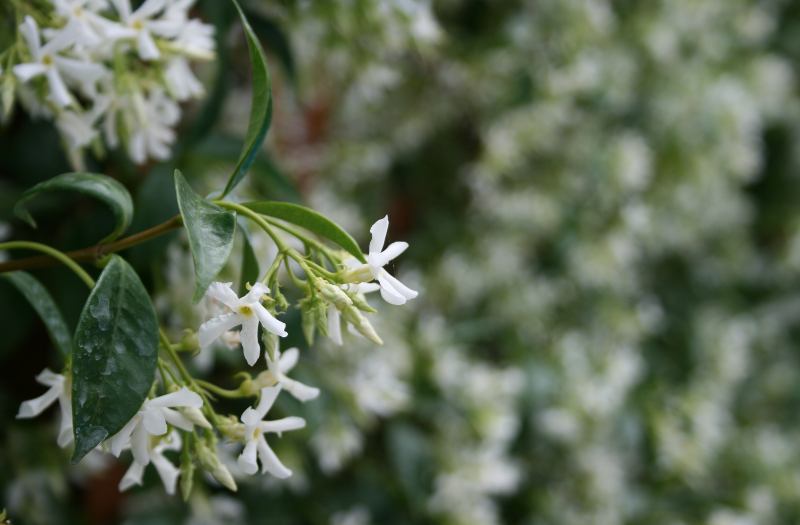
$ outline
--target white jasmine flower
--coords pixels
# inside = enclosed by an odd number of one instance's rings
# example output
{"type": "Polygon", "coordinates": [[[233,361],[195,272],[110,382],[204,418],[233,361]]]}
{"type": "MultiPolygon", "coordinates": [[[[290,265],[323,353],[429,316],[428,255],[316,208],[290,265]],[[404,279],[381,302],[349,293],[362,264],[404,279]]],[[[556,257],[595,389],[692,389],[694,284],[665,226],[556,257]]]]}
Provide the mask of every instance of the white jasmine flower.
{"type": "Polygon", "coordinates": [[[215,52],[216,43],[214,39],[215,29],[213,25],[205,24],[196,19],[192,19],[184,24],[176,38],[170,44],[171,48],[192,58],[203,60],[211,60],[215,57],[215,52]]]}
{"type": "Polygon", "coordinates": [[[175,141],[176,135],[172,127],[180,120],[180,109],[177,103],[171,99],[162,91],[156,91],[145,101],[138,97],[140,111],[138,111],[139,120],[138,127],[132,134],[128,146],[128,152],[132,161],[137,164],[142,164],[146,162],[148,155],[157,160],[167,160],[171,154],[170,145],[175,141]]]}
{"type": "Polygon", "coordinates": [[[242,471],[251,475],[256,473],[258,469],[256,455],[261,461],[262,473],[269,472],[274,476],[282,479],[291,476],[292,472],[283,465],[268,445],[264,436],[265,432],[275,432],[280,436],[283,431],[295,430],[305,427],[305,420],[299,417],[294,416],[272,421],[262,421],[273,404],[281,390],[281,384],[273,387],[266,387],[261,389],[261,401],[256,409],[249,408],[241,415],[241,420],[244,425],[244,431],[242,439],[245,443],[245,447],[238,459],[238,463],[242,471]]]}
{"type": "Polygon", "coordinates": [[[395,278],[387,273],[383,268],[387,263],[395,258],[408,248],[408,244],[404,242],[394,242],[383,250],[389,223],[387,216],[375,223],[370,229],[372,236],[369,248],[368,265],[373,278],[380,282],[382,298],[391,304],[396,305],[404,304],[408,300],[415,298],[419,293],[408,288],[395,278]]]}
{"type": "Polygon", "coordinates": [[[87,7],[88,0],[51,0],[57,14],[67,20],[66,26],[77,35],[79,35],[78,41],[84,45],[91,46],[99,44],[102,40],[101,34],[104,33],[103,28],[112,22],[96,14],[95,11],[96,5],[90,3],[87,7]]]}
{"type": "Polygon", "coordinates": [[[274,351],[276,362],[271,361],[268,353],[266,353],[266,357],[268,368],[273,377],[283,388],[297,399],[303,402],[316,398],[320,394],[320,390],[314,387],[310,387],[286,376],[286,373],[290,371],[297,363],[299,359],[299,350],[296,348],[291,348],[282,353],[279,351],[279,342],[277,342],[274,351]]]}
{"type": "MultiPolygon", "coordinates": [[[[159,440],[157,444],[153,446],[153,440],[149,440],[147,451],[148,459],[155,467],[165,487],[167,494],[172,495],[175,493],[176,483],[180,473],[180,469],[176,467],[163,455],[165,451],[172,450],[180,450],[182,443],[179,433],[174,430],[167,438],[159,440]]],[[[130,467],[122,479],[118,487],[120,492],[124,492],[134,485],[142,485],[142,481],[144,470],[147,464],[142,464],[137,461],[133,461],[130,467]]]]}
{"type": "Polygon", "coordinates": [[[274,318],[260,303],[262,295],[269,292],[269,288],[261,283],[256,283],[245,296],[239,299],[230,287],[232,283],[225,283],[213,282],[209,287],[206,294],[218,300],[230,308],[232,312],[214,318],[202,324],[198,331],[198,341],[201,348],[206,348],[216,339],[235,326],[242,325],[241,338],[245,359],[249,365],[253,366],[259,357],[260,349],[257,337],[257,330],[259,321],[265,330],[282,337],[286,337],[285,324],[274,318]]]}
{"type": "Polygon", "coordinates": [[[79,171],[85,169],[79,150],[91,144],[92,140],[98,135],[98,131],[93,127],[95,123],[106,111],[109,105],[109,98],[99,95],[90,111],[80,114],[68,109],[61,111],[56,118],[55,124],[67,146],[67,153],[74,168],[79,171]]]}
{"type": "Polygon", "coordinates": [[[185,101],[195,97],[197,98],[201,97],[205,94],[205,90],[202,84],[194,75],[186,59],[178,56],[171,59],[166,66],[164,73],[164,79],[170,92],[174,98],[180,101],[185,101]]]}
{"type": "Polygon", "coordinates": [[[57,106],[62,107],[71,104],[71,97],[63,78],[62,74],[69,79],[82,84],[93,83],[105,74],[105,68],[101,65],[77,60],[58,55],[58,52],[72,45],[78,37],[75,27],[66,27],[59,31],[52,40],[42,46],[41,37],[38,26],[32,17],[26,16],[24,22],[18,27],[28,45],[34,62],[18,64],[13,67],[14,74],[18,77],[21,82],[26,82],[35,77],[42,75],[46,75],[50,89],[50,97],[57,106]]]}
{"type": "Polygon", "coordinates": [[[71,381],[61,374],[57,374],[46,368],[36,377],[36,381],[42,385],[50,387],[46,393],[39,397],[22,403],[16,418],[23,419],[36,417],[58,400],[61,412],[61,424],[57,442],[62,449],[73,442],[73,430],[71,404],[71,381]]]}
{"type": "Polygon", "coordinates": [[[153,38],[153,34],[169,38],[173,38],[178,35],[183,24],[177,21],[153,19],[156,15],[163,11],[167,0],[146,0],[137,10],[132,12],[130,0],[111,0],[117,10],[123,27],[116,31],[110,32],[109,36],[118,39],[135,38],[137,50],[141,60],[156,60],[160,58],[161,54],[153,38]]]}
{"type": "Polygon", "coordinates": [[[193,424],[184,416],[169,407],[194,407],[199,408],[203,406],[202,397],[184,387],[179,391],[145,401],[140,410],[116,435],[111,438],[111,451],[117,458],[130,437],[130,444],[135,461],[145,466],[151,461],[148,452],[148,434],[159,436],[167,433],[167,423],[184,430],[189,431],[193,430],[193,424]]]}

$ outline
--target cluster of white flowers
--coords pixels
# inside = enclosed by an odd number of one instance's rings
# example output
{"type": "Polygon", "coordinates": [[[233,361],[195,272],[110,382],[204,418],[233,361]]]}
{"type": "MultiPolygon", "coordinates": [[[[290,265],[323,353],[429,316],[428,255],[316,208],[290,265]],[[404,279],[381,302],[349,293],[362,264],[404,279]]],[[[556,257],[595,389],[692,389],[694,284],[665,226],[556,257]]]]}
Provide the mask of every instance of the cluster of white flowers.
{"type": "Polygon", "coordinates": [[[215,53],[214,27],[188,16],[194,0],[146,0],[137,10],[132,10],[130,0],[52,0],[53,13],[27,14],[18,29],[21,35],[13,49],[16,59],[2,75],[15,77],[18,98],[32,116],[53,119],[75,170],[84,170],[84,151],[89,148],[102,153],[101,143],[111,150],[122,144],[133,162],[143,165],[148,159],[167,160],[176,137],[173,129],[182,115],[179,102],[203,96],[205,89],[189,67],[189,60],[211,60],[215,53]]]}

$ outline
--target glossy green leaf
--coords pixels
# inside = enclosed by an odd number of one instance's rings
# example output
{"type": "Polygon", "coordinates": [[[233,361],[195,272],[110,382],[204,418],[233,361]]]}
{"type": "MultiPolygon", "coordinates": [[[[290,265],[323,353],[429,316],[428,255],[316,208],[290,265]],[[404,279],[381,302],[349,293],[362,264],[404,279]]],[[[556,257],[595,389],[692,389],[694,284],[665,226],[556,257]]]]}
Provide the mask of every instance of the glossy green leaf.
{"type": "Polygon", "coordinates": [[[243,250],[242,267],[240,275],[239,288],[239,295],[245,295],[248,291],[246,287],[246,283],[255,284],[258,280],[260,271],[257,259],[253,247],[249,227],[243,217],[239,217],[238,223],[243,233],[243,250]]]}
{"type": "Polygon", "coordinates": [[[22,219],[35,228],[36,222],[26,208],[26,203],[40,193],[47,191],[68,191],[75,192],[96,198],[102,201],[110,207],[115,217],[116,226],[113,232],[100,242],[109,242],[119,237],[128,227],[132,221],[134,208],[132,199],[128,191],[121,183],[105,175],[90,173],[68,173],[57,176],[38,184],[24,192],[14,206],[14,212],[16,216],[22,219]]]}
{"type": "Polygon", "coordinates": [[[75,333],[73,344],[73,366],[72,405],[75,445],[72,463],[76,463],[103,441],[115,435],[139,411],[154,382],[158,355],[158,325],[155,311],[147,291],[131,266],[115,253],[104,269],[84,306],[75,333]]]}
{"type": "Polygon", "coordinates": [[[72,352],[72,336],[57,305],[45,287],[34,277],[25,271],[15,271],[6,273],[0,275],[11,283],[27,300],[40,316],[54,344],[64,359],[72,352]]]}
{"type": "Polygon", "coordinates": [[[245,31],[250,57],[252,76],[252,101],[250,118],[243,148],[236,167],[220,197],[225,197],[240,182],[255,159],[271,123],[273,110],[273,101],[271,83],[264,51],[258,39],[237,2],[233,0],[241,18],[245,31]]]}
{"type": "Polygon", "coordinates": [[[227,262],[233,248],[236,222],[236,214],[209,203],[193,191],[179,170],[175,170],[175,186],[179,208],[189,240],[190,247],[193,257],[195,272],[195,285],[193,293],[193,303],[198,303],[203,296],[207,288],[227,262]]]}
{"type": "Polygon", "coordinates": [[[350,253],[363,263],[367,262],[355,240],[344,230],[334,222],[318,213],[307,208],[293,204],[281,202],[267,201],[265,202],[246,203],[242,205],[260,214],[277,218],[300,226],[335,243],[350,253]]]}

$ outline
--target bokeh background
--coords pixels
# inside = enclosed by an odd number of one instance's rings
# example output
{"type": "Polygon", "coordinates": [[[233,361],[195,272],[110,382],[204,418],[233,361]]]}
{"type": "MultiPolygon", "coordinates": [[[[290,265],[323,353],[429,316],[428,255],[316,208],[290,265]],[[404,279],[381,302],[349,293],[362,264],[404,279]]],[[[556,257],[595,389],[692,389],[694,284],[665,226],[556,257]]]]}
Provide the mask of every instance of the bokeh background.
{"type": "MultiPolygon", "coordinates": [[[[344,225],[366,247],[369,225],[389,213],[391,239],[411,243],[392,271],[421,295],[403,308],[380,303],[375,326],[387,343],[379,348],[351,337],[339,348],[320,338],[311,348],[297,335],[287,343],[301,348],[299,378],[324,390],[321,398],[304,405],[282,397],[276,411],[306,417],[308,428],[274,441],[278,454],[295,473],[289,480],[242,477],[236,495],[213,485],[198,487],[188,505],[165,495],[157,477],[149,470],[145,486],[120,496],[115,489],[130,459],[67,468],[67,455],[55,445],[55,408],[38,420],[15,422],[19,402],[44,392],[32,379],[44,367],[58,364],[42,324],[20,296],[0,279],[0,502],[23,524],[188,523],[534,525],[698,524],[729,525],[796,523],[800,518],[800,194],[798,60],[800,56],[800,4],[787,0],[373,0],[255,1],[242,2],[269,55],[275,90],[275,118],[262,154],[235,196],[244,200],[277,199],[306,204],[344,225]]],[[[172,160],[135,168],[120,151],[90,163],[91,169],[117,177],[136,195],[136,231],[151,227],[176,214],[171,172],[178,166],[197,189],[221,187],[237,158],[250,107],[249,67],[244,36],[230,4],[216,0],[199,0],[195,13],[217,27],[219,59],[197,70],[207,87],[207,100],[187,106],[172,160]]],[[[51,125],[17,112],[0,129],[0,234],[52,243],[65,250],[91,245],[112,228],[106,210],[90,200],[65,195],[41,196],[31,207],[41,226],[34,232],[11,215],[16,196],[35,183],[70,170],[51,125]]],[[[175,331],[199,325],[203,313],[190,305],[192,265],[184,238],[178,233],[126,252],[156,297],[158,310],[175,331]]],[[[74,326],[87,293],[80,281],[62,268],[37,271],[74,326]]],[[[227,387],[244,364],[241,354],[220,348],[194,361],[196,371],[227,387]]],[[[237,248],[226,272],[235,280],[242,256],[237,248]]],[[[257,235],[263,266],[272,247],[257,235]]],[[[289,318],[290,334],[300,334],[299,316],[289,318]]]]}

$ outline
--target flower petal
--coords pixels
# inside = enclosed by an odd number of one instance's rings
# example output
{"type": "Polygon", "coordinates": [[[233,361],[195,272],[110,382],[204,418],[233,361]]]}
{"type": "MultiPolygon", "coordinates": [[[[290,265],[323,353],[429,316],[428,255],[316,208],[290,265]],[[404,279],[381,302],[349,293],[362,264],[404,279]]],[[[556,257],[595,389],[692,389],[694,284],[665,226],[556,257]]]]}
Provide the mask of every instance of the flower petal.
{"type": "Polygon", "coordinates": [[[287,377],[284,377],[280,382],[283,386],[284,389],[301,402],[305,402],[317,398],[321,391],[317,388],[308,386],[300,382],[287,377]]]}
{"type": "Polygon", "coordinates": [[[285,323],[279,321],[259,303],[255,303],[250,306],[255,312],[264,328],[268,331],[281,337],[285,337],[289,335],[285,330],[285,323]]]}
{"type": "Polygon", "coordinates": [[[385,249],[381,254],[385,261],[391,261],[405,251],[409,247],[408,243],[404,242],[394,242],[385,249]]]}
{"type": "Polygon", "coordinates": [[[246,439],[252,439],[253,436],[263,416],[250,406],[243,413],[240,418],[245,427],[244,434],[246,439]]]}
{"type": "Polygon", "coordinates": [[[258,456],[262,464],[262,473],[269,472],[274,476],[280,479],[286,479],[293,473],[283,465],[268,445],[263,435],[260,435],[257,444],[258,456]]]}
{"type": "Polygon", "coordinates": [[[382,287],[377,283],[360,283],[355,286],[355,293],[365,294],[373,292],[378,290],[382,287]]]}
{"type": "Polygon", "coordinates": [[[167,408],[161,408],[160,410],[163,414],[167,422],[176,427],[186,431],[192,431],[194,427],[193,423],[189,420],[182,414],[178,411],[167,408]]]}
{"type": "Polygon", "coordinates": [[[280,384],[272,387],[265,387],[261,389],[261,399],[256,409],[261,419],[265,416],[275,401],[282,388],[280,384]]]}
{"type": "Polygon", "coordinates": [[[50,387],[58,385],[59,386],[63,386],[65,379],[63,375],[53,372],[49,369],[45,368],[41,373],[36,376],[35,380],[40,384],[50,387]]]}
{"type": "Polygon", "coordinates": [[[71,407],[71,398],[63,391],[59,397],[59,402],[61,413],[61,420],[59,433],[57,441],[58,444],[62,449],[71,444],[74,438],[71,407]]]}
{"type": "Polygon", "coordinates": [[[110,439],[111,445],[111,452],[115,457],[119,457],[120,454],[136,426],[141,422],[141,417],[137,414],[116,434],[110,439]]]}
{"type": "Polygon", "coordinates": [[[288,372],[295,367],[299,359],[299,352],[298,348],[294,347],[280,353],[278,360],[278,366],[280,371],[284,373],[288,372]]]}
{"type": "Polygon", "coordinates": [[[137,48],[139,56],[142,60],[156,60],[160,58],[161,54],[152,37],[147,31],[141,30],[137,36],[137,48]]]}
{"type": "Polygon", "coordinates": [[[238,305],[250,305],[254,303],[259,303],[263,294],[269,293],[269,288],[265,285],[257,281],[252,287],[247,294],[238,300],[238,305]]]}
{"type": "Polygon", "coordinates": [[[167,433],[167,426],[164,414],[162,412],[159,408],[154,407],[145,411],[142,417],[143,419],[143,425],[149,434],[156,435],[163,435],[167,433]]]}
{"type": "Polygon", "coordinates": [[[101,78],[107,71],[102,65],[78,60],[59,56],[56,56],[52,58],[60,72],[70,80],[77,83],[90,84],[95,82],[101,78]]]}
{"type": "Polygon", "coordinates": [[[341,332],[341,323],[339,310],[333,306],[328,309],[327,318],[327,325],[328,337],[335,345],[342,346],[343,344],[341,332]]]}
{"type": "Polygon", "coordinates": [[[198,342],[201,348],[206,348],[216,339],[235,326],[242,323],[242,318],[239,314],[231,312],[211,319],[202,324],[199,328],[198,333],[198,342]]]}
{"type": "Polygon", "coordinates": [[[304,419],[296,416],[291,416],[279,420],[271,421],[260,421],[259,428],[261,432],[269,432],[281,434],[283,432],[303,428],[307,425],[304,419]]]}
{"type": "Polygon", "coordinates": [[[133,14],[134,18],[141,19],[148,18],[157,13],[163,9],[165,5],[165,0],[146,0],[133,14]]]}
{"type": "Polygon", "coordinates": [[[68,106],[71,102],[71,99],[67,88],[57,69],[54,67],[49,67],[45,73],[47,77],[51,92],[50,96],[55,103],[60,107],[68,106]]]}
{"type": "Polygon", "coordinates": [[[389,281],[385,278],[386,272],[382,272],[378,279],[381,285],[381,296],[389,303],[395,305],[403,305],[406,301],[405,297],[395,290],[389,281]]]}
{"type": "Polygon", "coordinates": [[[19,30],[28,45],[32,56],[35,61],[39,61],[40,57],[40,50],[41,46],[39,30],[37,23],[30,15],[26,15],[23,23],[19,25],[19,30]]]}
{"type": "Polygon", "coordinates": [[[142,485],[142,479],[145,466],[135,461],[134,460],[118,486],[120,493],[125,491],[134,485],[142,485]]]}
{"type": "Polygon", "coordinates": [[[175,492],[176,484],[180,471],[161,454],[159,453],[151,453],[150,458],[163,482],[167,494],[172,496],[175,492]]]}
{"type": "Polygon", "coordinates": [[[118,13],[121,20],[126,24],[131,14],[131,7],[130,0],[111,0],[118,13]]]}
{"type": "Polygon", "coordinates": [[[258,318],[251,316],[244,319],[242,323],[241,338],[244,356],[248,365],[253,366],[260,356],[260,348],[257,337],[258,329],[258,318]]]}
{"type": "Polygon", "coordinates": [[[203,406],[203,401],[201,396],[184,386],[178,391],[155,398],[146,402],[147,405],[151,407],[194,407],[199,408],[203,406]]]}
{"type": "Polygon", "coordinates": [[[233,310],[239,305],[239,299],[234,291],[229,287],[233,284],[231,283],[212,282],[206,291],[205,294],[221,302],[233,310]]]}
{"type": "Polygon", "coordinates": [[[409,300],[414,298],[418,296],[418,292],[412,290],[403,284],[398,280],[394,277],[384,271],[381,275],[391,285],[394,290],[402,295],[405,299],[409,300]]]}
{"type": "Polygon", "coordinates": [[[239,466],[244,473],[252,475],[258,471],[257,459],[257,441],[251,439],[246,444],[242,453],[238,458],[238,462],[239,466]]]}
{"type": "Polygon", "coordinates": [[[139,424],[134,427],[131,437],[131,448],[133,455],[135,461],[143,465],[149,464],[148,443],[149,439],[148,432],[144,424],[139,424]]]}
{"type": "Polygon", "coordinates": [[[47,67],[42,64],[34,63],[24,63],[13,66],[13,72],[21,82],[26,82],[35,77],[46,73],[47,67]]]}
{"type": "Polygon", "coordinates": [[[19,412],[16,417],[16,419],[22,419],[36,417],[54,403],[58,398],[62,391],[62,387],[59,385],[54,385],[44,394],[32,400],[25,401],[20,406],[19,412]]]}
{"type": "Polygon", "coordinates": [[[370,230],[372,237],[369,247],[369,253],[377,253],[381,252],[384,245],[389,224],[388,215],[374,223],[370,230]]]}

